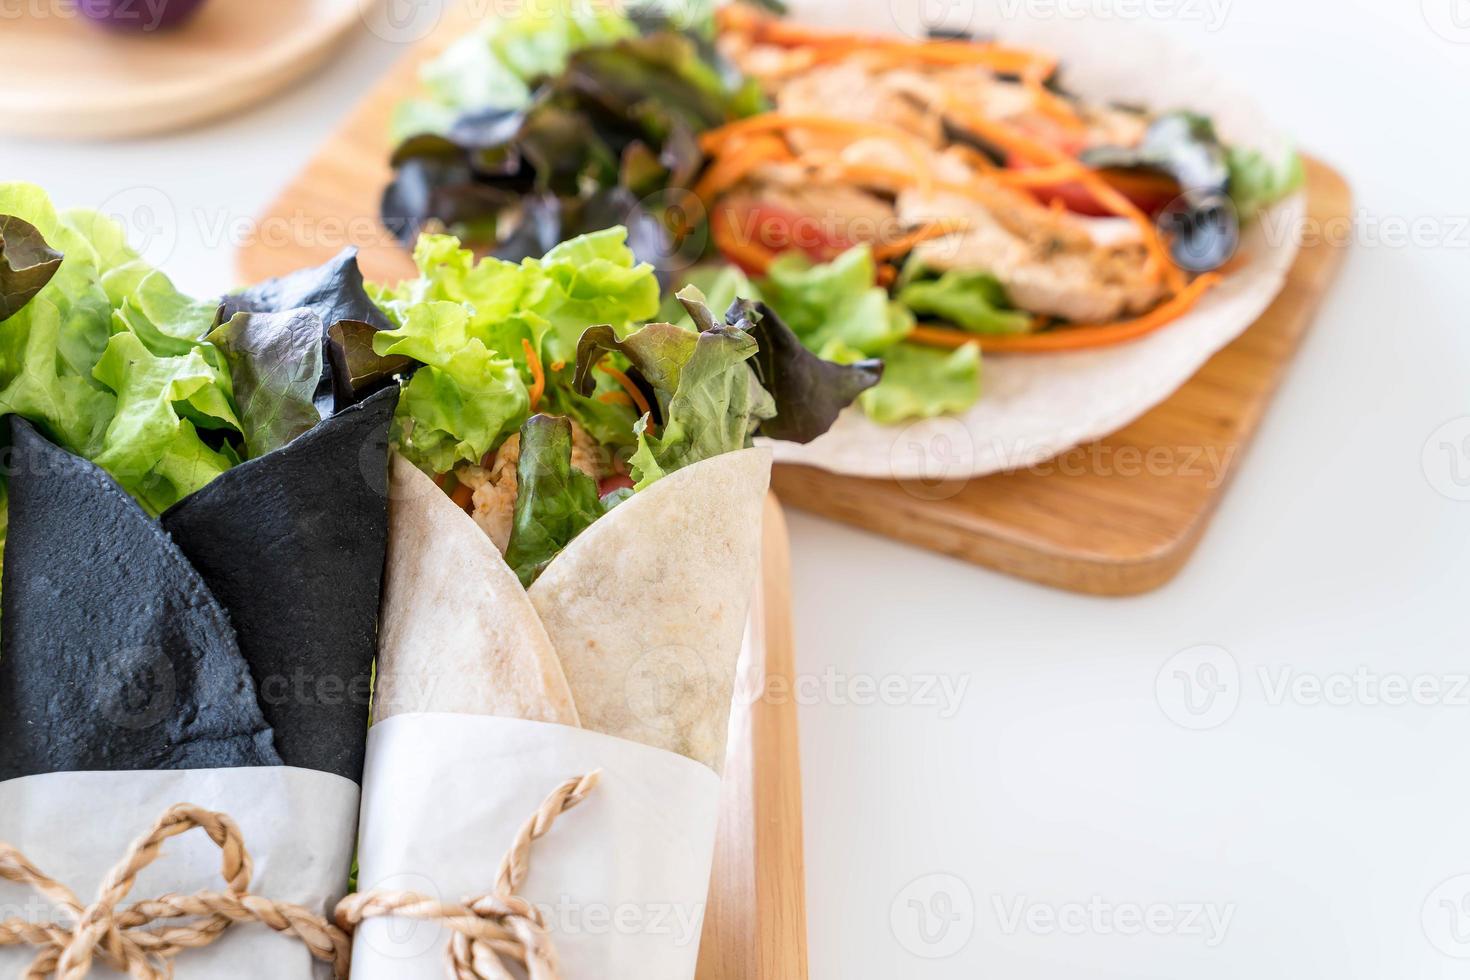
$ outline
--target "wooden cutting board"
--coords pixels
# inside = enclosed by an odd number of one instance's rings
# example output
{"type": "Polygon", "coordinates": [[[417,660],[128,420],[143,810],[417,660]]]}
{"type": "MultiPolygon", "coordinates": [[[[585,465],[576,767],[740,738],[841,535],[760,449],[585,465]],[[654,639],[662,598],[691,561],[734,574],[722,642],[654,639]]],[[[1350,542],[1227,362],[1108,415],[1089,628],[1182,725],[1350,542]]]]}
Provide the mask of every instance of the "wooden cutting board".
{"type": "Polygon", "coordinates": [[[1099,595],[1137,594],[1165,584],[1180,570],[1197,545],[1294,354],[1341,263],[1346,248],[1321,232],[1351,218],[1352,194],[1343,177],[1321,161],[1307,159],[1307,226],[1310,230],[1279,296],[1255,324],[1211,359],[1169,399],[1108,438],[1075,449],[1033,469],[944,484],[925,485],[839,476],[803,466],[778,466],[772,484],[786,504],[1044,584],[1099,595]]]}
{"type": "Polygon", "coordinates": [[[722,805],[713,876],[699,954],[697,980],[806,980],[807,970],[802,813],[795,699],[761,697],[766,691],[791,691],[794,672],[790,600],[790,561],[785,521],[774,494],[767,498],[763,528],[762,581],[752,606],[748,642],[740,665],[722,791],[722,805]]]}
{"type": "MultiPolygon", "coordinates": [[[[67,139],[115,138],[167,131],[214,118],[270,96],[319,65],[353,29],[362,27],[373,0],[208,0],[195,18],[173,30],[125,32],[100,28],[79,14],[76,0],[17,0],[0,4],[0,66],[4,67],[5,110],[0,113],[0,133],[67,139]]],[[[148,26],[158,5],[135,0],[126,11],[148,26]]]]}

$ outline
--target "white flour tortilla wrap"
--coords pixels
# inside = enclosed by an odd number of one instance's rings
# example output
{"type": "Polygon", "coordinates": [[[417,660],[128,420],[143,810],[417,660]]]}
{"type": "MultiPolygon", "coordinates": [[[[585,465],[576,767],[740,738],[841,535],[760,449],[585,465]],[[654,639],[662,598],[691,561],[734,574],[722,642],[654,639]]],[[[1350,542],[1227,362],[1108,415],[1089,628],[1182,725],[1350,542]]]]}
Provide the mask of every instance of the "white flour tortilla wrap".
{"type": "Polygon", "coordinates": [[[721,770],[733,684],[758,563],[763,502],[769,481],[770,455],[765,449],[749,449],[716,457],[675,472],[628,499],[577,537],[529,588],[529,596],[562,663],[584,727],[675,752],[721,770]]]}
{"type": "Polygon", "coordinates": [[[487,535],[422,471],[394,453],[390,473],[390,531],[385,571],[374,722],[408,712],[441,712],[500,716],[578,726],[578,715],[555,652],[521,584],[487,535]]]}
{"type": "MultiPolygon", "coordinates": [[[[872,421],[855,406],[846,410],[828,432],[808,444],[769,442],[777,460],[853,476],[916,481],[956,480],[1036,465],[1073,447],[1115,432],[1170,396],[1214,354],[1258,319],[1281,289],[1300,245],[1306,201],[1300,192],[1279,203],[1243,231],[1235,269],[1193,309],[1166,328],[1136,340],[1107,347],[1044,355],[987,355],[983,360],[980,401],[963,413],[887,426],[872,421]]],[[[1239,79],[1218,71],[1192,48],[1156,30],[1140,16],[1082,16],[1086,10],[1111,9],[1108,5],[1051,3],[853,3],[848,0],[792,0],[790,20],[816,28],[920,38],[930,26],[962,30],[1059,56],[1064,84],[1091,100],[1141,104],[1162,112],[1184,108],[1210,115],[1226,141],[1265,152],[1271,161],[1282,160],[1290,144],[1239,79]]]]}
{"type": "Polygon", "coordinates": [[[483,531],[424,475],[402,459],[393,459],[391,527],[385,586],[375,720],[412,712],[449,712],[510,717],[575,725],[675,752],[720,770],[735,671],[759,558],[761,508],[769,480],[770,452],[748,449],[715,457],[674,472],[624,502],[585,531],[557,556],[527,592],[483,531]]]}

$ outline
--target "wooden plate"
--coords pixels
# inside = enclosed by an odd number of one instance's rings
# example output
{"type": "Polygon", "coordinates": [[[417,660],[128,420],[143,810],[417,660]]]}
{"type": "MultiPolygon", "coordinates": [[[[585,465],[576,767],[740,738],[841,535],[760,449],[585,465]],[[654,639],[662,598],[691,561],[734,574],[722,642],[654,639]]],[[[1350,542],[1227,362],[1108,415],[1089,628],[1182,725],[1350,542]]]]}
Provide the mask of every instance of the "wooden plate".
{"type": "MultiPolygon", "coordinates": [[[[11,5],[10,15],[0,18],[0,65],[5,66],[6,110],[0,114],[0,131],[16,135],[74,139],[127,137],[172,130],[213,118],[268,97],[321,64],[339,42],[361,21],[364,0],[210,0],[193,20],[176,30],[134,34],[102,29],[79,14],[74,0],[29,0],[11,5]]],[[[144,0],[135,0],[134,6],[145,19],[150,8],[144,0]]]]}
{"type": "Polygon", "coordinates": [[[807,966],[801,794],[795,699],[762,697],[768,691],[791,691],[794,669],[791,626],[789,549],[784,517],[774,494],[767,498],[764,518],[761,586],[753,604],[747,645],[741,663],[722,790],[722,805],[713,876],[699,954],[697,980],[806,980],[807,966]]]}

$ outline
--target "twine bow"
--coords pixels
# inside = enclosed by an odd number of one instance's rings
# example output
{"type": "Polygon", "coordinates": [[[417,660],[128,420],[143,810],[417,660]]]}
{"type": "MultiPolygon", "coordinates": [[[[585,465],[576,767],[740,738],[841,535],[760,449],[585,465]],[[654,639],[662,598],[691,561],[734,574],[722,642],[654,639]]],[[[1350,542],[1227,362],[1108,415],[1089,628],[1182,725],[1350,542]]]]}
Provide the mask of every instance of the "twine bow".
{"type": "Polygon", "coordinates": [[[520,827],[511,846],[501,862],[494,891],[458,904],[441,903],[423,895],[405,891],[378,891],[349,895],[336,908],[336,923],[349,934],[365,919],[388,916],[439,922],[453,931],[446,952],[450,980],[515,980],[508,964],[520,966],[529,980],[559,980],[555,952],[541,914],[537,908],[516,894],[529,872],[531,844],[546,834],[560,815],[583,801],[597,785],[601,771],[595,771],[561,783],[520,827]]]}
{"type": "Polygon", "coordinates": [[[188,804],[177,804],[163,814],[148,833],[133,843],[122,860],[106,875],[94,904],[84,907],[71,890],[43,873],[11,845],[0,843],[0,878],[31,887],[56,902],[68,921],[37,923],[18,918],[0,921],[0,946],[26,944],[41,950],[23,976],[24,980],[80,980],[88,975],[95,957],[136,980],[165,980],[172,975],[171,958],[184,949],[208,946],[235,922],[256,921],[302,940],[315,958],[332,963],[337,977],[346,978],[350,961],[350,939],[341,930],[303,907],[248,894],[254,864],[231,817],[188,804]],[[164,841],[198,827],[221,849],[221,875],[228,890],[184,895],[171,894],[119,908],[142,870],[158,859],[164,841]],[[146,924],[177,919],[191,919],[186,923],[145,930],[146,924]]]}
{"type": "Polygon", "coordinates": [[[54,901],[67,921],[36,923],[22,918],[0,919],[0,946],[29,945],[41,950],[23,975],[23,980],[84,980],[96,959],[136,980],[167,980],[173,975],[172,958],[185,949],[208,946],[235,923],[257,922],[303,941],[314,958],[331,964],[337,980],[349,977],[352,929],[370,917],[396,916],[439,922],[452,930],[447,956],[451,980],[513,980],[506,963],[518,964],[531,980],[558,980],[554,949],[539,910],[516,894],[528,873],[531,843],[548,833],[558,816],[583,801],[597,784],[600,771],[562,782],[523,825],[501,863],[494,892],[449,905],[409,892],[379,891],[349,895],[336,906],[336,925],[300,905],[270,900],[248,893],[254,865],[236,823],[227,815],[184,803],[172,806],[105,877],[94,903],[84,907],[71,890],[43,873],[15,848],[0,842],[0,879],[31,887],[54,901]],[[164,841],[197,828],[202,829],[221,850],[221,875],[228,890],[169,895],[120,907],[142,870],[159,858],[164,841]],[[189,922],[152,928],[143,927],[180,918],[189,922]]]}

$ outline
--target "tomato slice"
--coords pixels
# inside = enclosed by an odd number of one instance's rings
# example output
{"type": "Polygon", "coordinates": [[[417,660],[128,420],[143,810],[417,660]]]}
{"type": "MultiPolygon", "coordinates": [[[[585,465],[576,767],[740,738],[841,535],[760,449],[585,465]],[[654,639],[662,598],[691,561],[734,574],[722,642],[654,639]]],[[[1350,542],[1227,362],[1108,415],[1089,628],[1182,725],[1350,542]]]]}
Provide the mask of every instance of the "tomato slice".
{"type": "Polygon", "coordinates": [[[620,489],[632,489],[635,485],[630,476],[623,474],[615,474],[604,478],[599,482],[598,495],[600,499],[620,489]]]}
{"type": "MultiPolygon", "coordinates": [[[[1105,169],[1098,174],[1142,211],[1150,215],[1157,215],[1182,192],[1175,181],[1162,175],[1105,169]]],[[[1069,211],[1083,216],[1104,217],[1112,216],[1112,212],[1097,201],[1091,190],[1081,183],[1070,181],[1056,184],[1025,188],[1042,204],[1058,202],[1069,211]]],[[[1021,158],[1010,156],[1007,160],[1007,168],[1017,170],[1032,169],[1035,165],[1021,158]]]]}
{"type": "MultiPolygon", "coordinates": [[[[825,226],[822,218],[770,203],[757,203],[747,208],[734,212],[732,216],[735,227],[740,234],[750,236],[759,247],[776,254],[794,250],[802,251],[815,262],[828,262],[858,243],[834,228],[825,226]]],[[[741,265],[737,256],[726,255],[726,259],[741,265]]]]}

